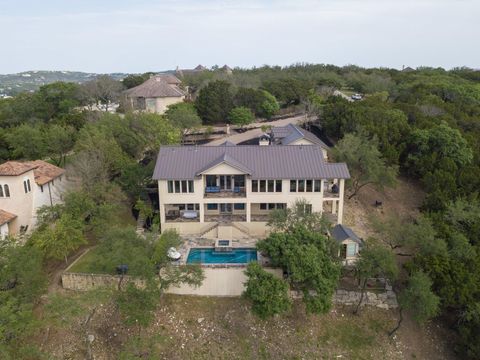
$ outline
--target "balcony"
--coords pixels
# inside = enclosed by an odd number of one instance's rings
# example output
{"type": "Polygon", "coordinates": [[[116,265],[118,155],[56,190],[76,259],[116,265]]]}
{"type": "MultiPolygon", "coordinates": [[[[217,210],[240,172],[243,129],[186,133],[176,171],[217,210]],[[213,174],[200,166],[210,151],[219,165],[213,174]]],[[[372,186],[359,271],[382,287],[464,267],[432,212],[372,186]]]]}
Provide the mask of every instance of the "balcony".
{"type": "Polygon", "coordinates": [[[174,210],[167,210],[165,215],[167,224],[169,222],[198,222],[200,221],[199,216],[199,212],[194,210],[178,210],[172,209],[174,210]]]}
{"type": "Polygon", "coordinates": [[[245,187],[235,187],[232,189],[223,189],[219,186],[207,186],[206,188],[205,186],[204,198],[241,198],[246,197],[246,194],[245,187]]]}
{"type": "Polygon", "coordinates": [[[333,185],[324,186],[324,192],[323,197],[326,198],[338,198],[339,196],[339,188],[337,184],[333,184],[333,185]]]}
{"type": "Polygon", "coordinates": [[[213,215],[205,215],[204,217],[204,221],[207,222],[230,223],[228,222],[246,222],[246,215],[242,214],[217,214],[213,215]]]}

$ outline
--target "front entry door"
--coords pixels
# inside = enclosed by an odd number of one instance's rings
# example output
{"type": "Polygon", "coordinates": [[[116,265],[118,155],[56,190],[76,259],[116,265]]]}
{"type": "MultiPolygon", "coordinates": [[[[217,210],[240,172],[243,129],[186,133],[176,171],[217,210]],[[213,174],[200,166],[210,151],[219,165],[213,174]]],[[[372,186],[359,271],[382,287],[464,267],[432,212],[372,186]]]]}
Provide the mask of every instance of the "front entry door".
{"type": "Polygon", "coordinates": [[[232,214],[232,204],[227,204],[223,203],[221,204],[220,205],[220,213],[223,214],[232,214]]]}

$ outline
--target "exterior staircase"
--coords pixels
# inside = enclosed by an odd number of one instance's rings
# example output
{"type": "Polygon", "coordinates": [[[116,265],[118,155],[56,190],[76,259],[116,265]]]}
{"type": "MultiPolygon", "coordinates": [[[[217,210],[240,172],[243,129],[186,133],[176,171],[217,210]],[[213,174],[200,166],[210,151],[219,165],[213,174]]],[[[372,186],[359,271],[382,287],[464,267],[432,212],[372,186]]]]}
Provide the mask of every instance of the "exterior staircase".
{"type": "Polygon", "coordinates": [[[205,227],[201,229],[198,235],[198,237],[202,237],[203,236],[209,232],[217,228],[218,228],[219,224],[218,223],[214,223],[212,224],[206,225],[205,227]]]}
{"type": "Polygon", "coordinates": [[[250,237],[250,232],[248,228],[241,224],[237,222],[232,222],[231,225],[232,226],[244,234],[248,237],[250,237]]]}

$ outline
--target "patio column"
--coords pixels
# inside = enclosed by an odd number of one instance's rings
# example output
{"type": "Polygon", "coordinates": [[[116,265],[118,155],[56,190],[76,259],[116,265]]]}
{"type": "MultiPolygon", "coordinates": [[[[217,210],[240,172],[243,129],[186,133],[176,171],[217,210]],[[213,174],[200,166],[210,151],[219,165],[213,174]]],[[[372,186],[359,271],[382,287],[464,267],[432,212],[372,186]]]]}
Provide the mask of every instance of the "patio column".
{"type": "Polygon", "coordinates": [[[336,214],[337,212],[337,200],[333,200],[332,203],[332,214],[336,214]]]}
{"type": "Polygon", "coordinates": [[[200,223],[204,223],[204,215],[205,205],[204,203],[200,203],[199,210],[199,219],[200,223]]]}
{"type": "Polygon", "coordinates": [[[246,208],[246,222],[250,223],[251,221],[251,205],[250,203],[246,203],[245,210],[246,208]]]}
{"type": "Polygon", "coordinates": [[[338,224],[342,224],[343,218],[343,209],[344,195],[345,179],[340,179],[339,190],[339,207],[338,211],[337,222],[338,224]]]}

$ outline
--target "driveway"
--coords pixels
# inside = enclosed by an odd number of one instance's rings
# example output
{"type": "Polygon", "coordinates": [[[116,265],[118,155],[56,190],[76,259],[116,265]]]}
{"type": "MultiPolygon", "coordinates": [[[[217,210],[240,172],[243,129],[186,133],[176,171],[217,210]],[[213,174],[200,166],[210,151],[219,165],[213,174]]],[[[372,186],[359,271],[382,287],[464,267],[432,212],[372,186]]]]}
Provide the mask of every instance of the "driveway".
{"type": "Polygon", "coordinates": [[[262,134],[261,126],[272,126],[278,127],[285,126],[291,123],[296,124],[303,122],[305,119],[305,115],[298,116],[267,122],[254,123],[248,126],[248,128],[253,128],[250,130],[248,130],[242,133],[235,133],[212,141],[204,145],[219,145],[228,140],[229,141],[235,144],[238,144],[252,139],[257,138],[262,134]]]}

